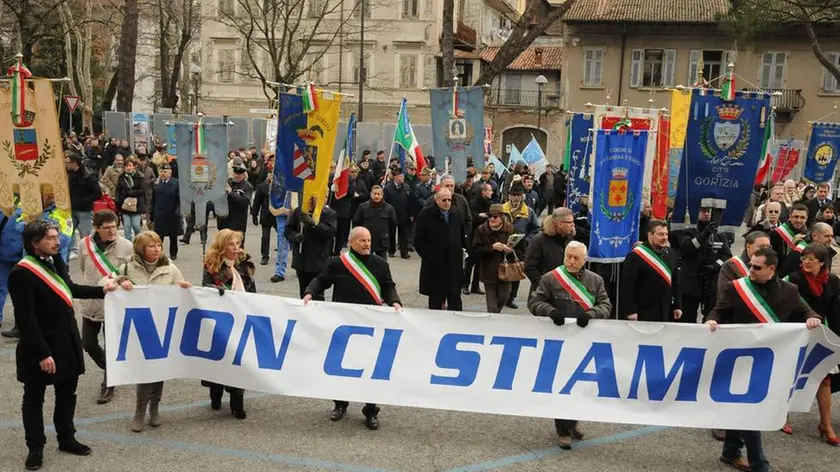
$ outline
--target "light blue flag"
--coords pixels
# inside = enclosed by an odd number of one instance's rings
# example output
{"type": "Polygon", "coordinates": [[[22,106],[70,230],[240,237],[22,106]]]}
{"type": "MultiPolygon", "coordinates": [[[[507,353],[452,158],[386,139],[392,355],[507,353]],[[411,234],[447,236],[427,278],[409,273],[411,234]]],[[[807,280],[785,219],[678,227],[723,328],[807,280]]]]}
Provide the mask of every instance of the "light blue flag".
{"type": "Polygon", "coordinates": [[[526,164],[528,163],[514,144],[511,144],[511,149],[509,157],[508,166],[509,168],[513,168],[514,165],[518,162],[522,162],[526,164]]]}
{"type": "Polygon", "coordinates": [[[534,179],[537,180],[545,173],[547,165],[547,160],[546,156],[535,138],[532,135],[532,139],[522,152],[521,156],[528,165],[534,167],[534,179]]]}
{"type": "Polygon", "coordinates": [[[200,227],[206,226],[206,204],[213,201],[215,214],[222,217],[228,215],[228,203],[225,189],[228,181],[227,166],[227,124],[201,124],[204,134],[204,156],[196,155],[195,150],[195,140],[196,124],[181,122],[174,124],[176,141],[175,150],[179,171],[179,187],[182,213],[188,214],[192,203],[195,203],[195,226],[200,227]]]}
{"type": "Polygon", "coordinates": [[[506,167],[502,161],[498,157],[491,153],[489,160],[489,164],[494,164],[496,176],[500,178],[504,175],[506,167]]]}
{"type": "Polygon", "coordinates": [[[479,169],[484,167],[484,87],[457,87],[458,116],[453,116],[453,88],[430,89],[430,98],[434,155],[437,162],[446,162],[446,158],[450,157],[450,173],[460,182],[466,179],[466,171],[468,158],[472,158],[474,165],[479,169]]]}

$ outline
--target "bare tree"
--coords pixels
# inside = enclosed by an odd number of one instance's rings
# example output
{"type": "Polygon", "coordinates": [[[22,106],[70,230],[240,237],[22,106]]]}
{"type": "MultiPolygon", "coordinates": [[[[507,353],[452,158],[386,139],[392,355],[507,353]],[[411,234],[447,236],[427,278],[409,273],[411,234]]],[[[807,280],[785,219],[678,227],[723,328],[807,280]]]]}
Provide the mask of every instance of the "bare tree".
{"type": "Polygon", "coordinates": [[[91,74],[91,58],[94,45],[93,31],[94,27],[93,16],[93,1],[78,1],[71,3],[67,2],[60,5],[58,11],[63,24],[65,57],[67,76],[70,80],[69,86],[71,94],[80,97],[83,128],[93,130],[93,80],[91,74]],[[74,18],[73,9],[81,14],[74,18]],[[75,56],[73,52],[75,44],[75,56]]]}
{"type": "Polygon", "coordinates": [[[443,0],[442,23],[442,40],[441,44],[442,50],[442,56],[444,85],[450,84],[454,79],[455,74],[454,53],[454,0],[443,0]]]}
{"type": "MultiPolygon", "coordinates": [[[[481,74],[475,82],[475,85],[491,84],[494,79],[541,35],[553,24],[557,21],[570,9],[574,6],[577,0],[568,0],[558,6],[549,6],[542,0],[527,0],[526,8],[515,24],[509,37],[500,48],[493,60],[482,68],[481,74]]],[[[446,0],[443,7],[447,6],[446,0]]]]}
{"type": "Polygon", "coordinates": [[[161,103],[164,108],[176,108],[179,100],[179,80],[182,74],[182,67],[185,57],[193,39],[198,33],[200,25],[200,2],[196,0],[155,0],[155,12],[158,22],[158,48],[160,65],[161,95],[161,103]]]}
{"type": "Polygon", "coordinates": [[[840,0],[741,0],[733,3],[733,8],[721,19],[735,37],[748,44],[776,32],[789,31],[791,27],[801,29],[809,39],[814,57],[840,82],[840,67],[828,59],[819,42],[818,30],[829,27],[835,27],[840,18],[840,0]]]}
{"type": "Polygon", "coordinates": [[[56,9],[65,4],[67,0],[0,0],[7,10],[16,19],[17,33],[17,38],[19,50],[23,55],[24,62],[32,68],[33,51],[36,44],[43,39],[53,37],[60,38],[62,34],[61,20],[55,13],[56,9]]]}
{"type": "Polygon", "coordinates": [[[117,98],[116,111],[131,112],[135,85],[135,71],[139,17],[138,0],[126,0],[123,7],[123,16],[118,53],[118,69],[119,79],[116,86],[117,98]]]}

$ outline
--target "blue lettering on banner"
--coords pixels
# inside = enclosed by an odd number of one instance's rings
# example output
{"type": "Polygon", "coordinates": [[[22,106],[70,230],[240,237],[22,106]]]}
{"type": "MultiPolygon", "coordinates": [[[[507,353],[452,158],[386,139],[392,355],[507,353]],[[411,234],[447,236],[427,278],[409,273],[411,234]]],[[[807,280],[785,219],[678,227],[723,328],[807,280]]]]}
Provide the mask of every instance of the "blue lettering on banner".
{"type": "Polygon", "coordinates": [[[234,357],[233,365],[241,365],[243,355],[249,337],[253,333],[254,344],[257,356],[257,364],[259,369],[281,370],[288,350],[293,332],[297,322],[296,320],[287,320],[286,327],[281,343],[279,353],[275,346],[274,334],[271,324],[271,319],[266,316],[247,315],[243,332],[234,357]]]}
{"type": "Polygon", "coordinates": [[[374,331],[374,327],[343,325],[335,329],[329,345],[323,367],[324,371],[327,375],[336,376],[361,378],[365,369],[350,369],[343,367],[342,363],[345,355],[350,337],[357,335],[373,337],[374,331]]]}
{"type": "Polygon", "coordinates": [[[543,349],[538,368],[534,385],[532,392],[537,393],[553,393],[554,387],[553,388],[554,381],[559,364],[559,360],[564,341],[560,340],[545,340],[545,344],[543,349]]]}
{"type": "Polygon", "coordinates": [[[818,342],[811,350],[806,359],[807,346],[800,347],[794,378],[794,384],[790,390],[789,399],[795,391],[804,389],[807,383],[811,373],[820,363],[835,352],[819,343],[818,342]]]}
{"type": "Polygon", "coordinates": [[[502,345],[503,349],[499,366],[493,389],[512,390],[513,383],[521,352],[523,347],[531,347],[536,348],[537,344],[537,339],[533,338],[525,338],[498,336],[494,336],[491,340],[490,345],[502,345]]]}
{"type": "Polygon", "coordinates": [[[479,352],[469,351],[462,351],[457,348],[459,343],[484,345],[484,336],[478,335],[455,333],[448,333],[441,338],[436,356],[435,363],[438,368],[458,370],[459,374],[455,377],[435,375],[431,376],[430,383],[434,385],[447,385],[464,387],[472,385],[476,378],[481,358],[479,352]]]}
{"type": "Polygon", "coordinates": [[[598,397],[607,398],[620,398],[615,371],[614,354],[610,343],[593,342],[591,347],[566,384],[559,393],[569,395],[577,382],[595,382],[598,386],[598,397]],[[591,373],[585,372],[592,361],[594,361],[595,367],[595,372],[591,373]]]}
{"type": "Polygon", "coordinates": [[[185,356],[203,358],[215,361],[219,361],[224,358],[234,323],[234,318],[232,313],[194,308],[187,313],[179,351],[185,356]],[[205,319],[214,321],[210,349],[206,351],[201,350],[198,346],[202,323],[205,319]]]}
{"type": "Polygon", "coordinates": [[[170,307],[163,341],[159,336],[152,312],[149,308],[126,308],[123,326],[118,350],[117,361],[125,361],[128,341],[132,325],[135,329],[145,360],[163,359],[168,357],[177,309],[177,307],[170,307]]]}
{"type": "Polygon", "coordinates": [[[383,338],[371,378],[375,380],[389,380],[403,331],[400,329],[385,329],[383,338]]]}
{"type": "Polygon", "coordinates": [[[756,404],[762,402],[768,394],[774,360],[774,354],[771,348],[764,347],[762,348],[731,348],[721,351],[716,360],[710,387],[710,398],[714,401],[720,403],[742,403],[756,404]],[[741,358],[753,358],[749,376],[747,391],[742,394],[735,394],[731,392],[731,387],[736,361],[741,358]]]}
{"type": "Polygon", "coordinates": [[[706,349],[696,348],[682,348],[666,377],[665,372],[664,350],[662,346],[646,345],[640,345],[639,347],[628,399],[638,399],[638,391],[643,369],[647,385],[648,399],[655,401],[662,401],[674,382],[678,373],[682,370],[680,381],[676,397],[676,401],[697,401],[697,396],[706,349]]]}

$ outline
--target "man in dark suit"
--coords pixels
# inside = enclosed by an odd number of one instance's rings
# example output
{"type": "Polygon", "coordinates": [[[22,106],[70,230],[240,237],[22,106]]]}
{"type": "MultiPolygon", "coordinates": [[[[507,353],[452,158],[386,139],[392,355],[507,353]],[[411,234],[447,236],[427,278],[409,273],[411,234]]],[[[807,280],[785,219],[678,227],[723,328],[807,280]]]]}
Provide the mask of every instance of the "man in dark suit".
{"type": "Polygon", "coordinates": [[[445,308],[457,311],[462,310],[461,289],[464,275],[463,264],[463,249],[466,244],[466,237],[461,218],[451,210],[453,196],[449,190],[444,188],[439,190],[434,197],[436,206],[423,209],[418,217],[414,241],[416,250],[422,259],[419,283],[419,293],[429,296],[428,305],[430,309],[440,310],[445,308]]]}
{"type": "Polygon", "coordinates": [[[679,275],[677,268],[678,255],[668,247],[669,234],[667,225],[664,221],[654,220],[648,225],[646,242],[635,247],[622,264],[620,291],[620,316],[629,320],[666,322],[678,320],[682,317],[679,275]]]}
{"type": "MultiPolygon", "coordinates": [[[[229,180],[226,188],[229,212],[227,216],[217,218],[217,225],[219,230],[224,229],[229,229],[245,233],[247,229],[249,210],[251,199],[254,189],[248,181],[247,169],[240,158],[233,159],[233,178],[229,180]]],[[[244,247],[244,237],[241,245],[244,247]]]]}
{"type": "Polygon", "coordinates": [[[70,279],[66,263],[59,256],[59,230],[44,220],[37,220],[27,224],[22,235],[27,256],[15,266],[9,277],[9,292],[13,301],[16,324],[20,336],[16,351],[17,380],[23,384],[22,413],[26,444],[29,450],[25,465],[28,470],[37,470],[42,466],[45,437],[43,415],[44,396],[48,385],[53,385],[56,399],[53,419],[60,451],[80,456],[89,455],[91,451],[89,447],[78,442],[75,437],[74,419],[78,378],[84,371],[84,357],[72,299],[103,299],[106,292],[116,290],[116,285],[111,281],[103,287],[78,285],[70,279]]]}
{"type": "Polygon", "coordinates": [[[833,203],[829,199],[829,183],[820,183],[817,187],[815,198],[808,200],[805,204],[808,209],[808,215],[807,226],[810,227],[825,206],[833,203]]]}
{"type": "Polygon", "coordinates": [[[160,176],[154,187],[150,209],[150,220],[154,225],[154,231],[163,239],[169,236],[169,255],[171,260],[176,260],[178,252],[178,236],[182,231],[182,219],[180,209],[180,196],[178,179],[172,177],[172,170],[170,164],[165,163],[159,168],[160,176]]]}
{"type": "Polygon", "coordinates": [[[400,251],[401,258],[406,259],[410,258],[408,251],[410,239],[409,235],[413,233],[415,202],[411,187],[405,181],[405,176],[399,166],[391,171],[391,179],[383,188],[385,201],[393,207],[396,215],[396,225],[391,225],[389,229],[389,238],[391,242],[389,257],[394,257],[398,246],[400,251]]]}

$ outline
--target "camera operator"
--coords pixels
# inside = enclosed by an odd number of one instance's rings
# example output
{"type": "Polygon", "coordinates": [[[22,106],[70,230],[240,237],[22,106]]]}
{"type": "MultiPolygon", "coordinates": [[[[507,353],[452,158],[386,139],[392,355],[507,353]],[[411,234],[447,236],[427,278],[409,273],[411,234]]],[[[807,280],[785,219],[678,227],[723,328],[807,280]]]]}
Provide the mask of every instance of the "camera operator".
{"type": "Polygon", "coordinates": [[[684,315],[680,321],[691,323],[697,323],[698,308],[702,305],[704,314],[711,311],[714,306],[716,294],[716,283],[719,271],[724,262],[731,258],[731,254],[728,237],[717,231],[722,211],[717,211],[714,219],[712,215],[712,199],[704,199],[701,203],[696,227],[686,229],[680,232],[679,240],[680,264],[682,276],[683,306],[684,315]]]}

